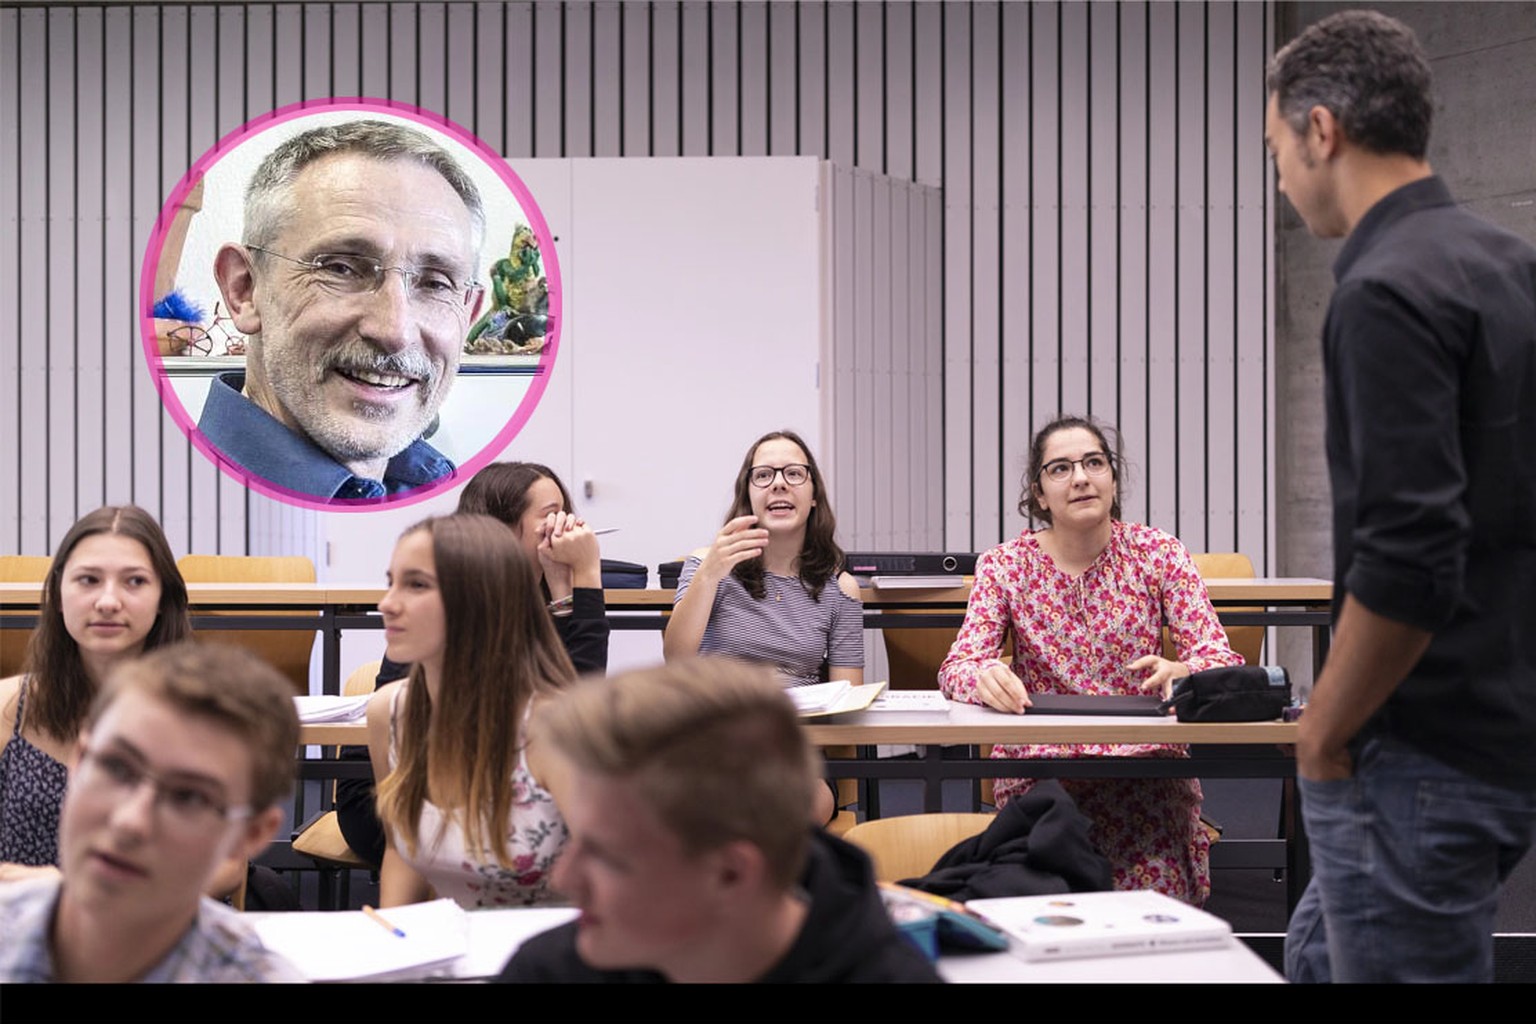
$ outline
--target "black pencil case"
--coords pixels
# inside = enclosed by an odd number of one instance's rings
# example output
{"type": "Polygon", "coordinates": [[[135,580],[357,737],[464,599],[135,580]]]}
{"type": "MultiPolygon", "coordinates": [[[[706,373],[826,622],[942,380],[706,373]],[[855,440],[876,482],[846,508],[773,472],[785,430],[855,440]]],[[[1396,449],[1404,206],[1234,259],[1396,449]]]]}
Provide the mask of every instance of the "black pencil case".
{"type": "Polygon", "coordinates": [[[1266,721],[1280,718],[1291,701],[1291,687],[1287,671],[1280,666],[1231,666],[1210,669],[1194,673],[1177,681],[1163,707],[1175,711],[1180,722],[1221,722],[1266,721]]]}

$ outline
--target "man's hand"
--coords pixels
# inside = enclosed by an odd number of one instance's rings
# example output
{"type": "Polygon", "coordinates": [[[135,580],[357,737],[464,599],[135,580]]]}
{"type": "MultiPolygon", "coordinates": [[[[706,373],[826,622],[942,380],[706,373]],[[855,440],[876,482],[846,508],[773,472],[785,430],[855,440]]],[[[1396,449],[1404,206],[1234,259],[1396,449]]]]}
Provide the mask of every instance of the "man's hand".
{"type": "Polygon", "coordinates": [[[1312,781],[1329,781],[1353,777],[1355,767],[1347,746],[1413,668],[1429,645],[1432,634],[1372,612],[1351,595],[1346,595],[1336,623],[1329,655],[1298,725],[1297,760],[1298,774],[1312,781]]]}
{"type": "Polygon", "coordinates": [[[1303,714],[1298,724],[1298,741],[1296,747],[1297,770],[1299,775],[1312,781],[1335,781],[1350,778],[1354,773],[1353,759],[1346,745],[1326,745],[1319,735],[1319,730],[1315,726],[1310,729],[1307,715],[1303,714]]]}

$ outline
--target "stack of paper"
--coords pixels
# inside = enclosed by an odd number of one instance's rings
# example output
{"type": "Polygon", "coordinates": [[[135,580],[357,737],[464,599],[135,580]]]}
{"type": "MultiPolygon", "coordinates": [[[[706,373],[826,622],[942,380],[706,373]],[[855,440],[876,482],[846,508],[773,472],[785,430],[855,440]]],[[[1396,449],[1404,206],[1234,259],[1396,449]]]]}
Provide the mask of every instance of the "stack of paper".
{"type": "Polygon", "coordinates": [[[300,722],[310,724],[356,722],[365,720],[367,705],[371,696],[366,694],[357,696],[334,696],[330,695],[308,696],[296,696],[294,699],[300,722]]]}
{"type": "Polygon", "coordinates": [[[864,710],[870,706],[886,688],[885,681],[855,686],[845,681],[834,681],[826,683],[792,687],[787,690],[802,717],[841,714],[864,710]]]}
{"type": "Polygon", "coordinates": [[[393,908],[381,912],[385,919],[405,934],[401,937],[360,911],[261,915],[253,925],[264,945],[286,958],[313,981],[399,980],[453,973],[455,962],[469,951],[469,916],[450,898],[393,908]]]}
{"type": "Polygon", "coordinates": [[[793,687],[789,688],[787,692],[801,714],[828,713],[844,696],[850,688],[848,681],[840,680],[826,683],[793,687]]]}

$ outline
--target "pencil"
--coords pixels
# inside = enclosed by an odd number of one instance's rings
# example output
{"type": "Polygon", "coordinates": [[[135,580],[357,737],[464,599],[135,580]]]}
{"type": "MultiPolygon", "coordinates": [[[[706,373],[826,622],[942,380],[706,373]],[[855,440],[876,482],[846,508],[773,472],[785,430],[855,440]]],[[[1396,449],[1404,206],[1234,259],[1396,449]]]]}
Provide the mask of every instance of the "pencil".
{"type": "Polygon", "coordinates": [[[364,905],[361,910],[366,916],[394,934],[395,936],[405,938],[405,933],[385,918],[370,905],[364,905]]]}

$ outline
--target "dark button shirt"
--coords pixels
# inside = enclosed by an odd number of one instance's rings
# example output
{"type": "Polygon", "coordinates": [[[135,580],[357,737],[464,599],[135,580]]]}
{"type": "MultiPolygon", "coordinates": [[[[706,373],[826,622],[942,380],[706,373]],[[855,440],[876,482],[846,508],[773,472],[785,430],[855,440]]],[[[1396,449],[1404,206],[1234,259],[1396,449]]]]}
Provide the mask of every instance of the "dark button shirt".
{"type": "Polygon", "coordinates": [[[253,475],[285,489],[325,499],[377,499],[429,484],[455,472],[455,464],[425,442],[418,440],[388,461],[383,481],[358,476],[307,438],[293,431],[241,394],[245,374],[231,371],[217,376],[212,384],[198,424],[200,431],[226,459],[253,475]]]}
{"type": "Polygon", "coordinates": [[[1359,221],[1335,263],[1337,285],[1324,327],[1328,459],[1332,489],[1337,611],[1346,591],[1372,612],[1434,633],[1428,650],[1367,729],[1392,733],[1437,759],[1492,783],[1536,785],[1536,247],[1456,206],[1442,180],[1432,177],[1406,185],[1381,200],[1359,221]]]}

